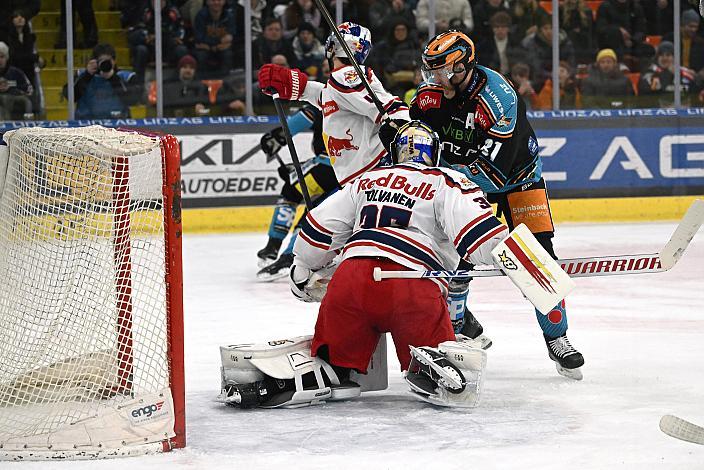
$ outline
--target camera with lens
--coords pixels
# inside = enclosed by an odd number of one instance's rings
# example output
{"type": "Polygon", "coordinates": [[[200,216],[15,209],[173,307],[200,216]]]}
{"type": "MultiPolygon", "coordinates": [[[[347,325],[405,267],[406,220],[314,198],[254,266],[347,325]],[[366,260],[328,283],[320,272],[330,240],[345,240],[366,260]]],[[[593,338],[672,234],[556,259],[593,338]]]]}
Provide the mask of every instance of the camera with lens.
{"type": "Polygon", "coordinates": [[[113,68],[113,65],[110,59],[102,59],[98,64],[98,70],[102,73],[106,73],[110,72],[113,68]]]}

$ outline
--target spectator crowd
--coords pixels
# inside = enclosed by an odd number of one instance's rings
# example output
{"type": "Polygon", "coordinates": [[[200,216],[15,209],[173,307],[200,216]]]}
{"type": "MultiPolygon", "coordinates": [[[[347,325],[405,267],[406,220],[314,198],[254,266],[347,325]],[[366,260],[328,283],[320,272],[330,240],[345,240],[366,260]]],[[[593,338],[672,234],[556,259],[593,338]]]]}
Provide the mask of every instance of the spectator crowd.
{"type": "MultiPolygon", "coordinates": [[[[701,18],[686,0],[681,3],[681,31],[673,32],[673,0],[559,0],[559,29],[553,29],[550,1],[526,0],[435,0],[435,33],[458,28],[471,36],[477,48],[478,63],[493,68],[510,78],[530,109],[552,109],[553,89],[558,86],[561,108],[594,108],[672,106],[676,81],[681,84],[683,105],[704,106],[704,26],[701,18]],[[559,83],[552,84],[552,46],[555,39],[559,42],[559,83]],[[682,58],[679,78],[674,75],[674,34],[680,34],[682,58]]],[[[164,62],[164,103],[166,116],[195,116],[245,113],[245,1],[251,9],[253,80],[259,67],[269,62],[302,69],[312,79],[323,80],[329,72],[323,46],[329,30],[313,0],[161,0],[162,55],[164,62]]],[[[132,104],[155,105],[155,13],[152,0],[111,0],[112,8],[118,10],[129,48],[129,70],[119,69],[115,46],[99,42],[100,34],[91,0],[73,0],[83,35],[76,46],[93,49],[90,58],[75,78],[77,118],[129,117],[132,104]]],[[[431,17],[429,0],[326,0],[330,11],[335,11],[335,1],[343,1],[344,18],[370,27],[374,46],[367,62],[388,89],[407,100],[421,79],[418,73],[422,48],[427,41],[431,17]]],[[[36,69],[41,66],[30,21],[40,10],[39,0],[8,0],[0,15],[0,119],[30,116],[35,107],[36,69]]],[[[269,113],[268,101],[254,89],[255,110],[269,113]]],[[[58,48],[65,47],[65,33],[59,32],[58,48]]]]}

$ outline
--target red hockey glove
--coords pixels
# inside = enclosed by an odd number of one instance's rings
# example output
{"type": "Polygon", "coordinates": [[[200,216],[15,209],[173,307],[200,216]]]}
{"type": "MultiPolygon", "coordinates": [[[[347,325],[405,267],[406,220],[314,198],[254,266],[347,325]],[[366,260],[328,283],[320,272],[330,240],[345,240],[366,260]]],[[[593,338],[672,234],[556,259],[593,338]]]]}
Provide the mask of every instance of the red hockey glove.
{"type": "Polygon", "coordinates": [[[280,98],[294,101],[299,100],[306,86],[308,79],[306,74],[297,69],[292,69],[274,64],[264,64],[258,74],[259,86],[265,94],[273,95],[273,89],[278,93],[280,98]]]}

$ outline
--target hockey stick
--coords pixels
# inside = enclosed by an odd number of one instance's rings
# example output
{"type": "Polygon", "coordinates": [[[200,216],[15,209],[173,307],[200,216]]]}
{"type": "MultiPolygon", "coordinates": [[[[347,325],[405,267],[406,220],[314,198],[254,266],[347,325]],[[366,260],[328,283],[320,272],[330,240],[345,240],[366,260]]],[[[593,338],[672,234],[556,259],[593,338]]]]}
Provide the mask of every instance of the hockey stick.
{"type": "Polygon", "coordinates": [[[662,432],[672,437],[685,441],[697,444],[704,445],[704,427],[696,425],[688,421],[672,415],[664,415],[661,419],[659,425],[662,432]]]}
{"type": "Polygon", "coordinates": [[[297,155],[294,143],[292,139],[292,135],[289,128],[284,110],[279,98],[279,94],[273,90],[272,96],[277,113],[284,132],[284,134],[291,156],[294,167],[298,176],[302,194],[305,202],[307,210],[312,210],[312,203],[300,162],[297,155]]]}
{"type": "Polygon", "coordinates": [[[382,117],[387,115],[383,105],[372,89],[359,65],[356,61],[348,45],[344,40],[326,7],[321,0],[315,0],[316,5],[333,33],[336,37],[359,77],[361,81],[377,109],[382,117]]]}
{"type": "MultiPolygon", "coordinates": [[[[657,273],[669,270],[679,261],[690,242],[704,221],[704,200],[697,199],[691,205],[675,230],[670,239],[659,253],[613,256],[587,257],[565,259],[557,260],[561,266],[572,278],[615,275],[657,273]]],[[[484,268],[468,270],[442,271],[383,271],[377,267],[373,273],[374,281],[380,281],[387,278],[452,278],[475,277],[492,277],[506,275],[498,268],[484,268]]]]}

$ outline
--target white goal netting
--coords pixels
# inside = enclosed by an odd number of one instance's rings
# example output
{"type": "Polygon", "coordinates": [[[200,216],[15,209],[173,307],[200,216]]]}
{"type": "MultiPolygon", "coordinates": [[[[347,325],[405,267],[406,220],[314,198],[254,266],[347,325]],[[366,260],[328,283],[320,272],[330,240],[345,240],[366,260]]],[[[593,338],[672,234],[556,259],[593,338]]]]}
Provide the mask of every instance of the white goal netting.
{"type": "Polygon", "coordinates": [[[162,441],[173,436],[173,405],[170,391],[167,286],[169,274],[165,262],[165,219],[163,193],[164,155],[158,138],[94,126],[74,129],[23,129],[4,134],[9,146],[6,171],[0,174],[0,451],[28,450],[101,449],[162,441]]]}

